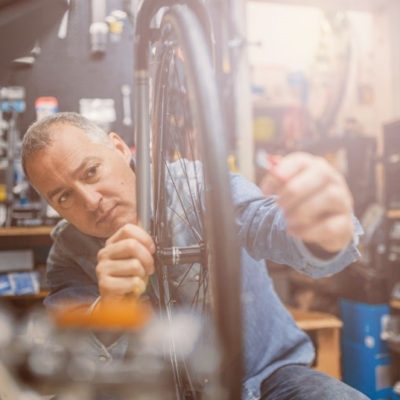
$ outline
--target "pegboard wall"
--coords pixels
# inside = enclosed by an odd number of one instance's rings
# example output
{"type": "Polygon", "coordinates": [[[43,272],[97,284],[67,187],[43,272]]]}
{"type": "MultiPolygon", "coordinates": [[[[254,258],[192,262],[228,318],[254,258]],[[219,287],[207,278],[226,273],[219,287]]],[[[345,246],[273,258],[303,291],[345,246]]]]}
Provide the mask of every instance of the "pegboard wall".
{"type": "MultiPolygon", "coordinates": [[[[20,116],[19,127],[22,133],[36,119],[35,106],[35,99],[40,96],[52,96],[57,97],[60,111],[74,111],[79,112],[79,99],[84,98],[114,98],[116,113],[116,120],[111,129],[120,134],[129,144],[133,144],[133,125],[129,127],[123,125],[122,85],[129,85],[132,89],[133,81],[133,28],[131,23],[126,19],[123,32],[119,41],[108,41],[105,54],[100,57],[92,57],[90,50],[90,40],[89,29],[91,21],[91,2],[87,0],[71,0],[66,36],[63,40],[58,37],[59,24],[53,27],[39,42],[40,52],[32,66],[17,66],[11,67],[0,77],[0,86],[16,85],[25,87],[26,93],[26,111],[20,116]]],[[[123,9],[124,0],[107,0],[107,13],[119,9],[123,9]]],[[[133,113],[133,104],[131,95],[131,113],[133,113]]],[[[9,40],[18,40],[18,38],[9,38],[9,40]]]]}

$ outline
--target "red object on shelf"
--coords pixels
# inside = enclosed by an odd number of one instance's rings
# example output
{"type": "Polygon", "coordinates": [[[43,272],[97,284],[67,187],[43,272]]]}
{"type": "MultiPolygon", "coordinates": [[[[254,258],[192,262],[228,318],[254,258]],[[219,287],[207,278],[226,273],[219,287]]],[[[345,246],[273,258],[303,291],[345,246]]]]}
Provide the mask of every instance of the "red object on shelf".
{"type": "Polygon", "coordinates": [[[54,114],[58,112],[58,101],[56,97],[50,96],[45,96],[43,97],[39,97],[35,100],[35,104],[36,114],[37,120],[40,120],[45,117],[54,114]]]}

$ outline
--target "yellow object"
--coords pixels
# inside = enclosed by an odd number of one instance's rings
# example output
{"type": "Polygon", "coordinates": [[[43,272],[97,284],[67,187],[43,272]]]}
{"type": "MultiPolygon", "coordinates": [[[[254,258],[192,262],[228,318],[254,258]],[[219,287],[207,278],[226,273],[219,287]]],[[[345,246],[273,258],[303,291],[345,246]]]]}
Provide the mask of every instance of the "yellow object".
{"type": "Polygon", "coordinates": [[[239,170],[237,164],[235,155],[231,154],[227,157],[227,161],[228,167],[230,171],[235,173],[240,171],[239,170]]]}
{"type": "Polygon", "coordinates": [[[6,186],[7,185],[0,185],[0,202],[5,202],[7,197],[6,186]]]}
{"type": "Polygon", "coordinates": [[[133,280],[134,281],[132,287],[132,295],[137,298],[138,298],[145,292],[148,282],[148,277],[143,278],[143,279],[139,277],[134,277],[133,280]]]}
{"type": "Polygon", "coordinates": [[[255,141],[265,142],[270,141],[276,134],[276,124],[273,119],[265,116],[260,117],[262,116],[254,118],[253,131],[255,141]]]}
{"type": "Polygon", "coordinates": [[[114,21],[110,21],[109,26],[109,30],[111,33],[121,35],[123,30],[124,25],[122,21],[116,20],[114,21]]]}

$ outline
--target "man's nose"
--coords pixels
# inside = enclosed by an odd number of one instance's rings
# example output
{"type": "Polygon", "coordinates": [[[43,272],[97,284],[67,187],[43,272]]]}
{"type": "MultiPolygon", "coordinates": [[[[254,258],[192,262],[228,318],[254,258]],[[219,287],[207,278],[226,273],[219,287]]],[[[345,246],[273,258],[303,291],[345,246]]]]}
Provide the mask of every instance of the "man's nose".
{"type": "Polygon", "coordinates": [[[80,192],[80,196],[84,206],[88,211],[96,211],[99,206],[99,204],[102,198],[101,194],[93,187],[84,187],[80,192]]]}

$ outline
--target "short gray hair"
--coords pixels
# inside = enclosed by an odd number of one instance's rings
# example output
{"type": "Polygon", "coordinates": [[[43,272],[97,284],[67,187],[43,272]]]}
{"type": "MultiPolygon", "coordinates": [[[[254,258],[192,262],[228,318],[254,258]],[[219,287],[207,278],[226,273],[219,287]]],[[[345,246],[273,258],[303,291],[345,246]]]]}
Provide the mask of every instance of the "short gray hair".
{"type": "Polygon", "coordinates": [[[80,129],[95,142],[101,142],[105,144],[109,142],[109,138],[106,132],[97,125],[86,118],[77,113],[71,112],[61,112],[46,117],[33,123],[28,129],[24,136],[22,141],[21,156],[23,169],[26,176],[28,177],[26,166],[28,158],[37,152],[50,146],[53,142],[53,135],[56,133],[54,127],[61,125],[68,125],[76,127],[80,129]]]}

